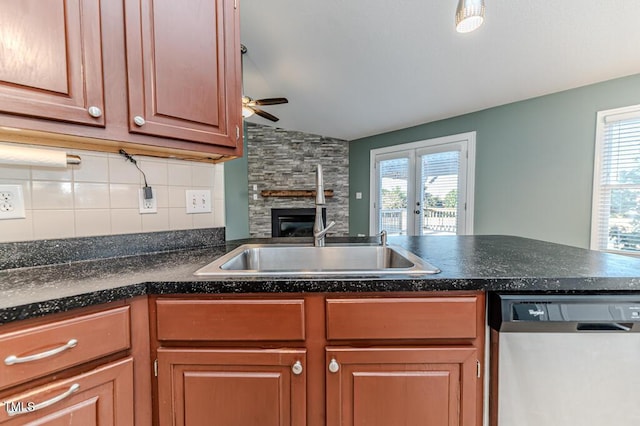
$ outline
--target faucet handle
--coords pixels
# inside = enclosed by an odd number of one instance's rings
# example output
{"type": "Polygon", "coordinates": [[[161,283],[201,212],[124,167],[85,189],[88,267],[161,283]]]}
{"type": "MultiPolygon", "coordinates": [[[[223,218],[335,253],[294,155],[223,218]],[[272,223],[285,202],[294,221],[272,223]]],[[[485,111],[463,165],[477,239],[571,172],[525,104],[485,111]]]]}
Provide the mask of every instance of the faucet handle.
{"type": "Polygon", "coordinates": [[[377,236],[381,237],[381,245],[384,247],[386,247],[387,243],[387,232],[386,230],[382,230],[381,232],[376,235],[377,236]]]}

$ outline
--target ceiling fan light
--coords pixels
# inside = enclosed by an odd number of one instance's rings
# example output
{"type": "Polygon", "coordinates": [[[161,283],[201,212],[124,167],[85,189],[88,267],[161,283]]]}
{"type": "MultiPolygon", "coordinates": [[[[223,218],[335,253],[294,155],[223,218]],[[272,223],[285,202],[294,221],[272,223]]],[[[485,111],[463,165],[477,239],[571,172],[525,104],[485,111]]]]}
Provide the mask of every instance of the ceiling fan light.
{"type": "Polygon", "coordinates": [[[456,31],[460,33],[467,33],[475,30],[481,26],[484,20],[485,8],[484,0],[459,0],[455,17],[456,31]]]}
{"type": "Polygon", "coordinates": [[[242,114],[243,118],[247,118],[252,116],[254,113],[253,109],[250,108],[246,106],[242,106],[242,114]]]}

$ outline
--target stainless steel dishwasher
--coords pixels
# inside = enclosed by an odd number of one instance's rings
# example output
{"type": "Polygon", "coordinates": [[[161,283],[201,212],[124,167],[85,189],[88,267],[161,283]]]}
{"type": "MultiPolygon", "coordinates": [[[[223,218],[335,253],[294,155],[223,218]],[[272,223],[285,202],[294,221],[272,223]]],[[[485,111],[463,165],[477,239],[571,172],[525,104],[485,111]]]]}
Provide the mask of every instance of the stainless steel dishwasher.
{"type": "Polygon", "coordinates": [[[489,322],[491,330],[490,426],[628,426],[640,424],[640,294],[600,295],[526,295],[492,294],[489,299],[489,322]]]}

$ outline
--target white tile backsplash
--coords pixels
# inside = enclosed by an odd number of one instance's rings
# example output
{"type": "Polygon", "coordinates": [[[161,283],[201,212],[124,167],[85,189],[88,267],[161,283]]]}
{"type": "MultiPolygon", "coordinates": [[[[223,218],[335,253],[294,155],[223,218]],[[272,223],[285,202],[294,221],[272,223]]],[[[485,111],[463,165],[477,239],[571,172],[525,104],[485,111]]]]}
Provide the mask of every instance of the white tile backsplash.
{"type": "Polygon", "coordinates": [[[111,208],[120,209],[132,209],[139,208],[139,194],[140,184],[117,184],[112,183],[109,190],[111,206],[111,208]]]}
{"type": "Polygon", "coordinates": [[[77,150],[67,151],[82,157],[82,163],[65,169],[6,165],[0,165],[0,184],[22,184],[25,197],[26,219],[0,220],[0,242],[24,241],[38,239],[67,238],[76,237],[173,230],[224,226],[224,165],[185,161],[142,156],[134,156],[141,169],[145,172],[149,186],[153,187],[157,199],[158,213],[141,215],[138,209],[138,192],[144,181],[140,172],[134,165],[119,154],[77,150]],[[187,215],[185,211],[185,193],[186,189],[211,189],[213,213],[197,215],[187,215]]]}
{"type": "Polygon", "coordinates": [[[72,167],[63,168],[51,167],[33,167],[31,172],[31,176],[32,180],[55,181],[60,181],[71,182],[73,177],[73,172],[72,167]]]}
{"type": "Polygon", "coordinates": [[[119,183],[140,184],[142,181],[141,173],[134,164],[127,160],[122,155],[114,154],[110,154],[108,159],[109,177],[109,181],[112,183],[119,183]]]}
{"type": "Polygon", "coordinates": [[[8,179],[29,180],[31,176],[31,172],[30,168],[12,165],[0,165],[0,179],[8,179]]]}
{"type": "Polygon", "coordinates": [[[214,169],[205,167],[194,166],[191,169],[192,176],[191,177],[192,180],[191,185],[193,186],[208,187],[214,185],[214,169]]]}
{"type": "Polygon", "coordinates": [[[162,162],[150,160],[142,160],[137,163],[144,172],[146,176],[147,182],[150,186],[154,187],[160,185],[166,186],[168,183],[168,166],[166,161],[162,162]]]}
{"type": "Polygon", "coordinates": [[[45,210],[32,210],[33,220],[34,240],[45,239],[64,238],[75,233],[75,216],[73,210],[62,210],[49,209],[45,210]]]}
{"type": "Polygon", "coordinates": [[[155,214],[148,214],[142,215],[142,226],[143,232],[148,232],[161,231],[169,229],[169,208],[158,208],[157,213],[155,214]]]}
{"type": "Polygon", "coordinates": [[[210,213],[201,213],[192,215],[193,224],[193,228],[208,228],[214,226],[214,212],[210,213]]]}
{"type": "Polygon", "coordinates": [[[107,153],[100,155],[81,155],[82,161],[80,165],[72,166],[74,179],[75,182],[92,182],[109,183],[109,166],[107,153]]]}
{"type": "Polygon", "coordinates": [[[93,209],[89,210],[75,209],[75,231],[77,235],[86,236],[92,236],[107,235],[111,234],[111,221],[110,210],[106,209],[93,209]]]}
{"type": "Polygon", "coordinates": [[[142,223],[141,216],[138,209],[112,209],[110,218],[111,222],[111,232],[114,234],[118,234],[137,233],[142,232],[142,223]]]}
{"type": "Polygon", "coordinates": [[[191,229],[195,228],[193,226],[192,214],[186,214],[185,209],[183,208],[169,208],[169,228],[172,230],[191,229]]]}
{"type": "Polygon", "coordinates": [[[73,184],[74,204],[75,209],[110,209],[109,183],[104,183],[78,182],[73,184]]]}
{"type": "Polygon", "coordinates": [[[170,160],[168,164],[168,183],[173,186],[192,186],[191,175],[191,167],[175,160],[170,160]]]}
{"type": "Polygon", "coordinates": [[[31,198],[32,209],[37,210],[45,210],[54,209],[58,210],[63,209],[67,209],[72,210],[74,207],[73,199],[72,182],[40,181],[33,181],[32,184],[31,198]]]}

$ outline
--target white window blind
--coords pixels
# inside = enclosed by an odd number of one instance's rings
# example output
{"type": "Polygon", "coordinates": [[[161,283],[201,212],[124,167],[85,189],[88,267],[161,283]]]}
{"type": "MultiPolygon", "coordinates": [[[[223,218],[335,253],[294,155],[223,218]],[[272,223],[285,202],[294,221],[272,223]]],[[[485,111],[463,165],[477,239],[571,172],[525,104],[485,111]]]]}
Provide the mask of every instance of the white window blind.
{"type": "Polygon", "coordinates": [[[398,158],[396,159],[384,160],[379,162],[380,172],[380,191],[379,198],[380,202],[379,217],[380,229],[385,229],[389,235],[406,235],[408,226],[407,219],[407,206],[409,175],[409,158],[398,158]]]}
{"type": "Polygon", "coordinates": [[[598,129],[597,133],[593,199],[591,249],[640,254],[640,105],[623,109],[604,111],[598,114],[598,129]]]}
{"type": "Polygon", "coordinates": [[[421,226],[424,234],[457,234],[457,220],[459,204],[458,199],[459,175],[459,161],[460,151],[447,151],[422,156],[422,170],[421,177],[423,202],[422,200],[423,212],[421,219],[421,226]]]}

